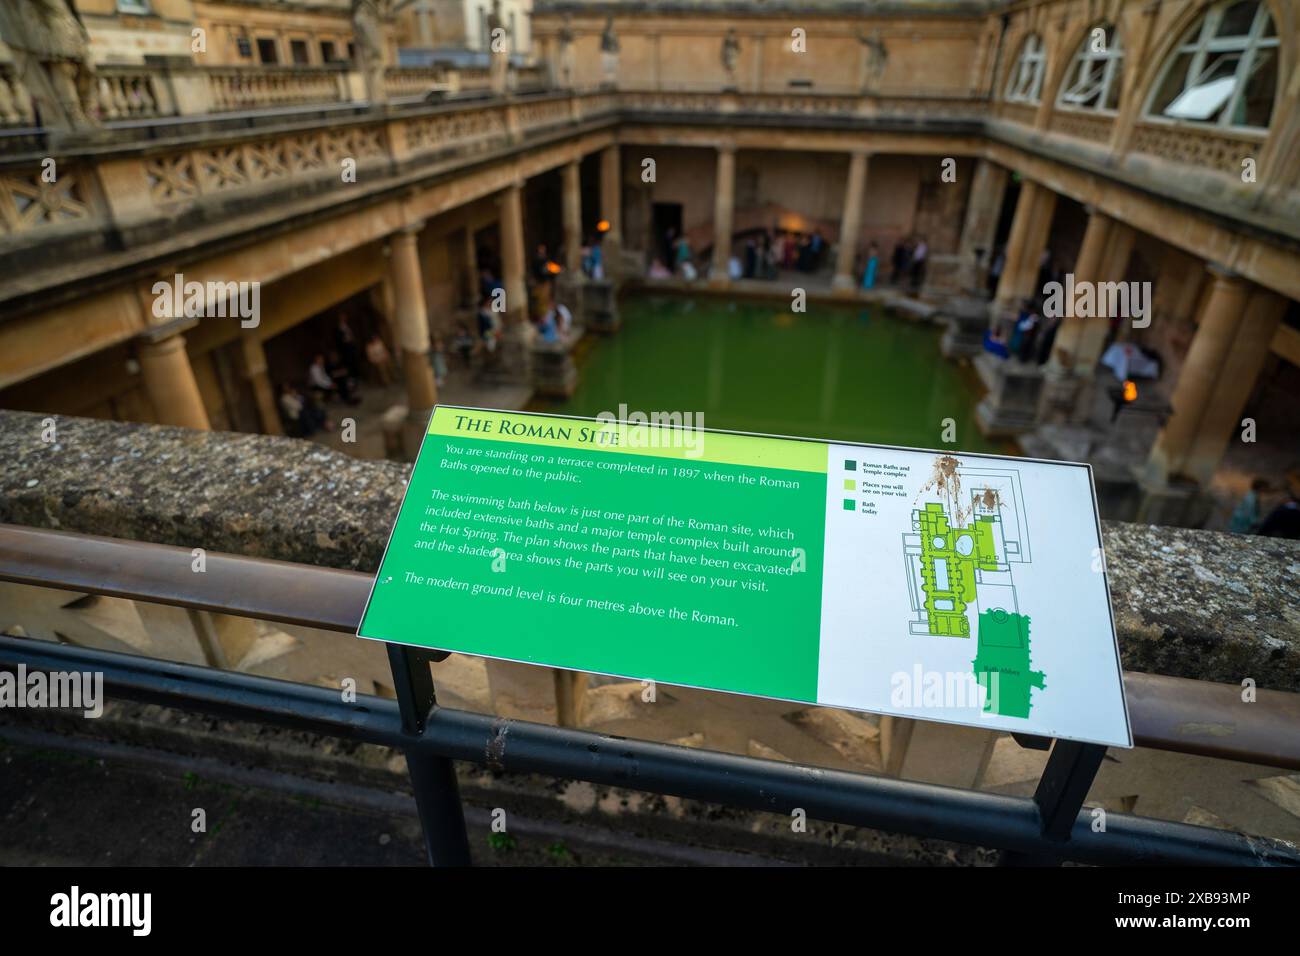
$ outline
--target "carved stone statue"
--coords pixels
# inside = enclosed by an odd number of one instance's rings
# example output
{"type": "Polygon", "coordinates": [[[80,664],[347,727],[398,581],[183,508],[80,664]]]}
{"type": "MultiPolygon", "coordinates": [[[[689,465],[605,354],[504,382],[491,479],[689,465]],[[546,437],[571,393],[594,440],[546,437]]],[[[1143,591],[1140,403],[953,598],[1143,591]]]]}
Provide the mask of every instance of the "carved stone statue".
{"type": "Polygon", "coordinates": [[[0,3],[0,36],[12,51],[18,78],[33,99],[41,124],[49,128],[70,129],[97,126],[99,120],[95,103],[96,76],[89,52],[89,36],[71,0],[24,0],[20,3],[0,3]]]}
{"type": "Polygon", "coordinates": [[[575,53],[574,48],[574,32],[572,28],[572,15],[566,12],[558,36],[558,48],[556,85],[563,89],[572,89],[574,82],[575,53]]]}
{"type": "Polygon", "coordinates": [[[740,44],[734,29],[729,29],[723,40],[721,51],[721,59],[723,67],[727,75],[727,89],[734,89],[736,85],[736,69],[740,52],[740,44]]]}
{"type": "Polygon", "coordinates": [[[352,21],[358,60],[358,67],[364,78],[367,97],[370,103],[383,103],[387,100],[384,80],[385,68],[385,41],[383,25],[388,11],[388,0],[352,0],[352,21]]]}
{"type": "Polygon", "coordinates": [[[612,87],[617,86],[617,76],[619,57],[619,41],[614,31],[613,16],[609,15],[602,33],[600,43],[602,59],[603,86],[612,87]]]}
{"type": "Polygon", "coordinates": [[[887,65],[888,53],[879,30],[875,30],[869,35],[860,33],[859,38],[863,53],[861,92],[866,93],[874,91],[877,87],[887,65]]]}
{"type": "Polygon", "coordinates": [[[488,34],[489,76],[491,90],[496,95],[504,95],[507,91],[509,66],[511,51],[511,38],[501,16],[500,7],[500,0],[493,0],[492,8],[487,19],[488,34]]]}

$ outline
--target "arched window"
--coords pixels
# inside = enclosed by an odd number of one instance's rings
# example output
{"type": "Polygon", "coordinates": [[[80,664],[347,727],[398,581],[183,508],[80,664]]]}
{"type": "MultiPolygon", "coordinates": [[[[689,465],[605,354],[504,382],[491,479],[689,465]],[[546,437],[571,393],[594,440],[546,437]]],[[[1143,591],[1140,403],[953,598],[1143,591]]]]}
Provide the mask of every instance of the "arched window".
{"type": "Polygon", "coordinates": [[[1045,64],[1045,56],[1041,38],[1036,34],[1030,34],[1023,43],[1018,57],[1010,73],[1010,79],[1006,90],[1005,99],[1010,102],[1036,103],[1040,100],[1045,64]]]}
{"type": "Polygon", "coordinates": [[[1057,105],[1066,108],[1095,111],[1113,111],[1117,108],[1122,80],[1122,49],[1113,24],[1099,24],[1090,30],[1071,62],[1058,96],[1057,105]]]}
{"type": "Polygon", "coordinates": [[[1279,40],[1266,4],[1258,0],[1230,0],[1216,4],[1191,28],[1168,61],[1148,103],[1147,116],[1211,124],[1227,127],[1268,128],[1277,87],[1279,40]]]}

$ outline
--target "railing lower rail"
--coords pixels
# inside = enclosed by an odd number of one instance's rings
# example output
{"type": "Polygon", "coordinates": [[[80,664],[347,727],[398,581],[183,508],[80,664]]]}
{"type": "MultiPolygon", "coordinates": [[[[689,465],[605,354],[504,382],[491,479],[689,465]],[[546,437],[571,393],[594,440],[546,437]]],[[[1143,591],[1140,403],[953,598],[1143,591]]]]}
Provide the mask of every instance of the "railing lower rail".
{"type": "MultiPolygon", "coordinates": [[[[1074,822],[1054,837],[1044,822],[1041,801],[692,749],[446,709],[435,704],[427,655],[390,647],[400,702],[365,696],[349,704],[334,690],[210,668],[0,635],[0,668],[100,671],[110,695],[236,719],[260,722],[402,749],[406,753],[432,863],[463,864],[469,857],[452,760],[464,760],[502,771],[531,772],[785,814],[799,807],[814,819],[1002,849],[1036,860],[1072,860],[1089,863],[1236,865],[1300,865],[1300,849],[1289,842],[1111,812],[1103,832],[1093,832],[1091,812],[1069,810],[1074,822]]],[[[355,630],[368,590],[368,575],[209,552],[205,574],[193,573],[189,549],[0,525],[0,580],[130,598],[349,632],[355,630]]],[[[1241,706],[1238,688],[1141,674],[1125,674],[1138,745],[1288,767],[1300,766],[1296,729],[1300,695],[1262,691],[1255,704],[1241,706]],[[1221,723],[1217,746],[1179,729],[1191,715],[1200,726],[1221,723]]]]}

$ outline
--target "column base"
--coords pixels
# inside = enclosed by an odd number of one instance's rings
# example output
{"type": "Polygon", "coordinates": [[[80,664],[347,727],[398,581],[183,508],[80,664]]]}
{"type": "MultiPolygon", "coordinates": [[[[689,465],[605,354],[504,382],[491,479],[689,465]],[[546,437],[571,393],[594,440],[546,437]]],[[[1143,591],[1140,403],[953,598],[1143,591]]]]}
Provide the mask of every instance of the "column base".
{"type": "Polygon", "coordinates": [[[1202,527],[1213,509],[1213,501],[1196,482],[1176,479],[1162,480],[1150,476],[1144,468],[1135,468],[1134,473],[1138,482],[1140,494],[1135,520],[1140,523],[1171,525],[1186,527],[1202,527]]]}
{"type": "Polygon", "coordinates": [[[559,276],[555,283],[555,301],[567,306],[576,321],[580,321],[583,314],[583,307],[584,293],[587,282],[585,275],[580,272],[566,271],[559,276]]]}
{"type": "Polygon", "coordinates": [[[568,398],[575,392],[578,381],[578,371],[572,357],[573,349],[583,336],[583,327],[579,325],[574,327],[565,339],[555,342],[536,341],[532,350],[532,382],[535,393],[541,396],[559,398],[568,398]]]}
{"type": "Polygon", "coordinates": [[[976,360],[975,365],[990,391],[978,405],[975,414],[977,426],[987,438],[1010,438],[1031,430],[1036,424],[1043,383],[1043,372],[1037,365],[1027,365],[1014,360],[999,360],[987,354],[976,360]]]}
{"type": "Polygon", "coordinates": [[[1039,421],[1046,424],[1067,424],[1079,421],[1079,411],[1081,399],[1087,390],[1088,380],[1084,377],[1054,365],[1050,365],[1044,370],[1042,395],[1039,413],[1039,421]]]}
{"type": "MultiPolygon", "coordinates": [[[[612,334],[618,331],[621,326],[621,317],[618,309],[615,286],[610,279],[587,281],[583,290],[582,309],[580,319],[588,330],[601,334],[612,334]]],[[[574,318],[580,318],[576,312],[574,318]]]]}
{"type": "Polygon", "coordinates": [[[980,356],[984,351],[984,337],[989,327],[987,304],[984,300],[971,297],[953,297],[939,310],[936,316],[948,325],[940,343],[941,354],[948,358],[980,356]]]}
{"type": "Polygon", "coordinates": [[[426,417],[437,402],[437,391],[433,373],[427,353],[402,349],[402,362],[406,385],[408,407],[412,418],[426,417]]]}
{"type": "Polygon", "coordinates": [[[856,283],[853,276],[846,274],[835,274],[832,280],[831,287],[835,293],[843,295],[853,295],[856,291],[856,283]]]}
{"type": "Polygon", "coordinates": [[[970,287],[966,284],[962,257],[953,254],[931,255],[925,265],[925,273],[920,294],[934,298],[964,294],[970,287]]]}

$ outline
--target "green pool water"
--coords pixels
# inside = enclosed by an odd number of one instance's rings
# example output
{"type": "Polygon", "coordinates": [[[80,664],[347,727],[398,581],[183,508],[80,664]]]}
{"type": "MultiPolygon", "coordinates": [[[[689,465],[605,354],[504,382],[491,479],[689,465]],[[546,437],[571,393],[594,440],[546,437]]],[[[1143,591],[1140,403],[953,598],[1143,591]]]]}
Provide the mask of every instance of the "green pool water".
{"type": "Polygon", "coordinates": [[[940,356],[938,327],[896,317],[876,308],[809,305],[807,313],[795,314],[772,303],[634,293],[620,303],[624,326],[617,335],[597,340],[579,360],[581,384],[567,401],[538,400],[534,410],[592,417],[625,404],[629,410],[703,412],[705,427],[807,437],[926,447],[947,447],[940,439],[945,417],[956,420],[956,450],[1008,453],[1009,447],[983,438],[972,417],[980,393],[972,372],[940,356]]]}

